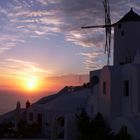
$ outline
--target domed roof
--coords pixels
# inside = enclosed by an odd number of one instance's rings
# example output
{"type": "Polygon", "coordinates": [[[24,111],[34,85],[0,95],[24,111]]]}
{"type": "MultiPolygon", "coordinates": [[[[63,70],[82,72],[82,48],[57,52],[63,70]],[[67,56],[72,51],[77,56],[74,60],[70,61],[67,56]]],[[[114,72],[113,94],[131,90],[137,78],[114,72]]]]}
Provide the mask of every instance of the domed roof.
{"type": "Polygon", "coordinates": [[[121,19],[116,23],[124,22],[133,21],[137,21],[136,22],[140,21],[140,16],[136,13],[134,12],[132,8],[131,9],[122,19],[121,19]]]}

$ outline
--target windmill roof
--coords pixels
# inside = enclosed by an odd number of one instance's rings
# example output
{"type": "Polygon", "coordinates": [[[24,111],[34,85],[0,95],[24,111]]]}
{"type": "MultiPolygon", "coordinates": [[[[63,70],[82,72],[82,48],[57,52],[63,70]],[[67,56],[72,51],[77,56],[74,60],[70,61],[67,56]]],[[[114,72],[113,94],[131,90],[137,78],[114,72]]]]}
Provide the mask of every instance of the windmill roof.
{"type": "Polygon", "coordinates": [[[135,21],[137,22],[140,21],[140,16],[136,13],[134,12],[132,8],[131,9],[123,18],[118,21],[118,23],[122,22],[135,21]]]}

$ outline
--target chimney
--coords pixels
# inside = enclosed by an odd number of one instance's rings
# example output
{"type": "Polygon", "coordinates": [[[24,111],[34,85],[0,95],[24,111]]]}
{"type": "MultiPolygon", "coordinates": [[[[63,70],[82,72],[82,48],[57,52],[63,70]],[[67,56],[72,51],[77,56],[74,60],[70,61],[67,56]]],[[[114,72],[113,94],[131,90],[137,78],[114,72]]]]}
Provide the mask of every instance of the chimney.
{"type": "Polygon", "coordinates": [[[27,101],[26,104],[26,109],[30,107],[30,105],[31,105],[29,101],[27,101]]]}

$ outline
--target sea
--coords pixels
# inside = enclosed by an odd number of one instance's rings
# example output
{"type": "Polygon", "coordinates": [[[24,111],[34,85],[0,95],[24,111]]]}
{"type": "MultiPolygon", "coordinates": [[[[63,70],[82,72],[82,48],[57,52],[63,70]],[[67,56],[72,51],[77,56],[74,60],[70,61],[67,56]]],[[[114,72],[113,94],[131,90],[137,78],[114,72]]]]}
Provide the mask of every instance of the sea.
{"type": "Polygon", "coordinates": [[[37,101],[43,97],[53,94],[54,94],[54,91],[50,92],[47,92],[43,91],[45,92],[27,93],[16,91],[10,91],[0,90],[0,115],[4,114],[5,113],[15,109],[16,107],[17,101],[20,101],[21,107],[24,108],[25,108],[25,105],[28,100],[31,104],[37,101]]]}

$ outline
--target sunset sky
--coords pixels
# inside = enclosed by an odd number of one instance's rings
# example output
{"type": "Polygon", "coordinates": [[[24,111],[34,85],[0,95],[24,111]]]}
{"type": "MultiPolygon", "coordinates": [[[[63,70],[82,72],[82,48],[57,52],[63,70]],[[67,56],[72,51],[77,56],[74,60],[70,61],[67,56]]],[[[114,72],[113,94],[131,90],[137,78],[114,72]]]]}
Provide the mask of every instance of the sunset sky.
{"type": "MultiPolygon", "coordinates": [[[[50,80],[45,79],[48,77],[60,77],[65,75],[74,74],[88,74],[90,70],[97,69],[103,66],[106,62],[106,57],[104,54],[104,48],[105,36],[104,29],[92,29],[84,30],[80,28],[82,26],[104,24],[104,11],[102,1],[104,0],[0,0],[0,89],[25,89],[30,90],[33,86],[37,89],[42,89],[49,88],[46,86],[55,86],[57,80],[55,80],[55,84],[50,80]]],[[[118,20],[129,11],[132,6],[134,11],[140,13],[140,0],[110,0],[111,14],[112,24],[118,20]]],[[[66,77],[63,83],[65,84],[66,77]]]]}

